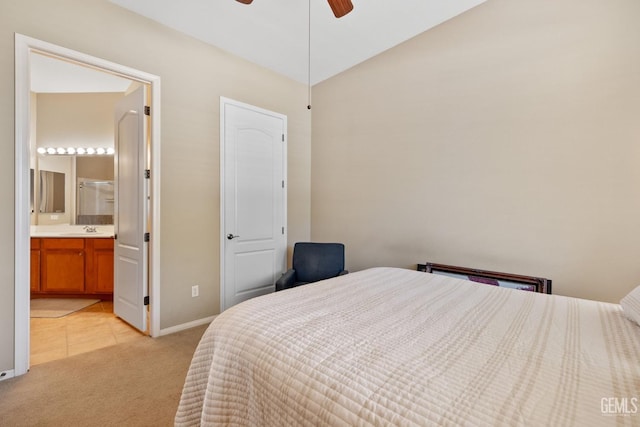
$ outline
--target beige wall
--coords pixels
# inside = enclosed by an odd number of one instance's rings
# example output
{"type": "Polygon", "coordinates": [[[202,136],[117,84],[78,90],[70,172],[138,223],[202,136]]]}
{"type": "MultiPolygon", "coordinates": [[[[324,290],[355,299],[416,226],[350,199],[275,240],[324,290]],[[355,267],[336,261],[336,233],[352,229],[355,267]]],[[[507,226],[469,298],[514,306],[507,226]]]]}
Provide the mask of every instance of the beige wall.
{"type": "Polygon", "coordinates": [[[0,213],[0,309],[0,371],[13,367],[14,301],[14,208],[14,36],[16,32],[161,76],[162,128],[161,253],[161,329],[214,315],[219,309],[219,97],[225,96],[288,115],[289,154],[289,226],[288,235],[290,242],[309,238],[310,226],[310,114],[306,108],[306,87],[122,9],[104,0],[25,0],[18,2],[3,1],[0,7],[0,139],[0,174],[0,195],[6,206],[0,213]],[[200,298],[190,298],[192,284],[200,284],[200,298]]]}
{"type": "Polygon", "coordinates": [[[123,97],[125,93],[38,93],[37,98],[37,147],[101,147],[105,148],[114,146],[114,136],[113,113],[116,102],[123,97]]]}
{"type": "Polygon", "coordinates": [[[469,12],[313,88],[312,163],[312,239],[323,241],[341,241],[346,244],[348,269],[357,270],[380,265],[415,268],[416,263],[429,261],[549,277],[553,280],[554,293],[615,302],[640,282],[640,2],[629,0],[610,2],[598,0],[525,1],[491,0],[469,12]]]}
{"type": "MultiPolygon", "coordinates": [[[[35,115],[30,119],[37,124],[32,129],[36,136],[36,147],[51,147],[56,148],[81,147],[106,148],[114,146],[114,136],[113,113],[116,102],[123,97],[124,93],[38,93],[32,101],[35,105],[35,115]]],[[[35,154],[38,160],[36,166],[36,177],[39,169],[50,170],[65,173],[65,192],[66,196],[64,213],[54,215],[47,213],[38,215],[37,219],[33,224],[43,225],[75,223],[76,177],[113,179],[113,161],[105,163],[104,158],[78,156],[80,167],[76,164],[75,157],[41,155],[35,154]],[[110,170],[105,171],[109,164],[111,165],[110,170]],[[56,169],[57,164],[64,167],[56,169]],[[88,174],[88,169],[93,170],[88,174]]],[[[36,197],[39,190],[36,184],[36,197]]]]}

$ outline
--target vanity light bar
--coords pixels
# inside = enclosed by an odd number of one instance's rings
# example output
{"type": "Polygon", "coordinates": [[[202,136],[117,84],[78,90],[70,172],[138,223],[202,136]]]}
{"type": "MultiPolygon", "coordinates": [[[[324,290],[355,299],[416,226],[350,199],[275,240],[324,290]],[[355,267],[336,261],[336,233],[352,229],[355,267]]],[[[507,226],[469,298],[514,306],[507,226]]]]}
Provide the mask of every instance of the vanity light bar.
{"type": "Polygon", "coordinates": [[[37,149],[38,154],[59,155],[76,155],[74,154],[83,155],[113,155],[115,151],[113,147],[105,148],[101,147],[97,148],[90,147],[86,148],[80,147],[76,148],[72,147],[66,148],[41,147],[37,149]]]}

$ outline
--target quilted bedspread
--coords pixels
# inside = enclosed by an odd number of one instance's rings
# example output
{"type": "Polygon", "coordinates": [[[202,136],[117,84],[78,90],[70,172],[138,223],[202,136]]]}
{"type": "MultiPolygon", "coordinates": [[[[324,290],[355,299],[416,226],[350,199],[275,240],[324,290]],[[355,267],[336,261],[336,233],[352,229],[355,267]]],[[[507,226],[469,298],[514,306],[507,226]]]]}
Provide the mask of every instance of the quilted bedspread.
{"type": "Polygon", "coordinates": [[[393,268],[375,268],[249,300],[224,312],[211,323],[195,352],[175,419],[176,426],[213,425],[260,426],[416,426],[432,425],[509,426],[569,426],[640,425],[640,327],[624,317],[620,305],[500,288],[438,275],[393,268]]]}

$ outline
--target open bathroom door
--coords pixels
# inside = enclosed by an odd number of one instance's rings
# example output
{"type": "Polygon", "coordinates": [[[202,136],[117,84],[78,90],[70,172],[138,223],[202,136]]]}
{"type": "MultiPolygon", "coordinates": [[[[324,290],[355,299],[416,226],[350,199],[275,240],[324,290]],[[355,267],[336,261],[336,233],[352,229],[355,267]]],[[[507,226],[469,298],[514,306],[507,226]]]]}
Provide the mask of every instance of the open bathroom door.
{"type": "Polygon", "coordinates": [[[115,154],[114,158],[115,176],[115,202],[114,217],[115,233],[114,256],[114,313],[132,326],[144,332],[147,330],[148,278],[148,237],[147,230],[148,188],[146,175],[147,155],[147,117],[145,109],[146,87],[143,85],[123,98],[116,104],[115,117],[115,154]]]}

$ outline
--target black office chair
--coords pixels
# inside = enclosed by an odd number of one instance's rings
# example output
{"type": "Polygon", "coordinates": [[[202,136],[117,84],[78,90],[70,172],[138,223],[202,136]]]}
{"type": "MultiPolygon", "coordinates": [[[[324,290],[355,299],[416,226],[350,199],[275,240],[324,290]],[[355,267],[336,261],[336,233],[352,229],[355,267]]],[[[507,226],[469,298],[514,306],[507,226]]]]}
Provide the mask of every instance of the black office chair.
{"type": "Polygon", "coordinates": [[[327,243],[299,242],[294,245],[292,268],[282,275],[280,279],[276,282],[276,291],[282,290],[346,274],[349,272],[344,270],[345,258],[345,249],[343,244],[339,243],[327,243]]]}

